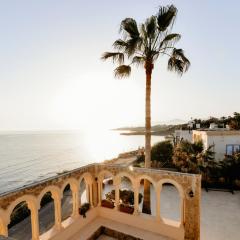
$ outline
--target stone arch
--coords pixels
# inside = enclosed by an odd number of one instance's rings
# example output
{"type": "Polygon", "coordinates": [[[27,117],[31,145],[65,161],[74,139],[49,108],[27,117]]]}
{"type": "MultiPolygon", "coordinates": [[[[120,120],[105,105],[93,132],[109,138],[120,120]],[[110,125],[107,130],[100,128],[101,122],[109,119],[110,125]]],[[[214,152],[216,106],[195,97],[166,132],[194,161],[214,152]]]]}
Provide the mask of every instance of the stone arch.
{"type": "Polygon", "coordinates": [[[111,172],[107,170],[105,170],[101,171],[98,175],[98,179],[101,180],[102,180],[102,179],[105,175],[109,175],[113,178],[114,178],[114,174],[111,172]]]}
{"type": "Polygon", "coordinates": [[[139,185],[141,181],[142,180],[146,179],[147,180],[151,183],[153,183],[151,184],[155,187],[154,188],[156,192],[157,184],[150,176],[146,175],[142,175],[138,177],[137,177],[136,181],[139,185]]]}
{"type": "Polygon", "coordinates": [[[86,172],[82,174],[78,180],[77,186],[78,185],[79,187],[79,185],[83,179],[84,179],[87,184],[92,184],[94,180],[92,175],[90,173],[86,172]]]}
{"type": "Polygon", "coordinates": [[[67,219],[76,215],[77,209],[77,193],[79,188],[77,180],[73,178],[69,178],[62,184],[61,189],[61,220],[62,222],[67,219]],[[66,189],[69,185],[70,189],[66,189]]]}
{"type": "Polygon", "coordinates": [[[39,232],[40,235],[50,230],[56,223],[57,206],[60,201],[61,197],[61,193],[59,188],[56,186],[49,186],[45,188],[44,188],[38,196],[38,208],[39,232]],[[51,199],[50,201],[49,196],[48,194],[48,199],[42,207],[41,205],[42,201],[45,196],[47,196],[48,193],[52,194],[50,195],[51,199]],[[44,216],[45,214],[44,212],[47,207],[48,211],[49,216],[48,216],[47,220],[44,220],[44,216]]]}
{"type": "Polygon", "coordinates": [[[98,175],[97,178],[98,176],[98,205],[101,206],[102,204],[102,200],[103,202],[105,198],[104,195],[110,190],[110,191],[114,190],[112,189],[114,185],[115,184],[113,184],[115,176],[114,175],[111,171],[106,170],[102,170],[98,175]],[[109,185],[107,184],[108,185],[104,185],[104,178],[107,177],[112,178],[113,181],[111,185],[108,186],[111,186],[110,189],[109,188],[104,188],[109,185]]]}
{"type": "Polygon", "coordinates": [[[17,205],[22,202],[26,202],[30,211],[31,211],[31,215],[32,213],[37,211],[37,198],[31,195],[25,195],[21,197],[16,199],[17,200],[13,201],[7,209],[7,224],[11,223],[10,222],[10,217],[12,213],[12,212],[17,205]]]}
{"type": "Polygon", "coordinates": [[[145,197],[144,186],[141,185],[141,181],[143,180],[147,180],[148,181],[150,185],[149,184],[150,190],[150,212],[146,213],[153,216],[157,215],[156,214],[156,210],[157,194],[157,184],[150,176],[143,174],[144,175],[140,175],[136,180],[139,193],[142,194],[142,200],[139,204],[139,206],[138,211],[139,211],[146,214],[143,209],[143,204],[145,197]],[[152,184],[152,188],[151,186],[152,184]]]}
{"type": "Polygon", "coordinates": [[[183,200],[184,198],[185,197],[183,187],[176,181],[171,179],[165,178],[167,179],[161,179],[159,182],[158,180],[157,187],[160,187],[161,188],[163,184],[168,183],[169,183],[175,186],[178,191],[179,195],[183,200]]]}
{"type": "Polygon", "coordinates": [[[30,237],[34,239],[38,236],[38,214],[37,203],[37,199],[35,196],[31,195],[25,195],[23,196],[18,198],[10,204],[10,205],[7,209],[7,217],[6,224],[9,237],[10,236],[19,239],[18,237],[20,237],[21,239],[25,239],[30,237]],[[20,220],[17,220],[11,227],[11,217],[15,209],[17,210],[15,211],[21,211],[25,208],[17,208],[21,203],[26,204],[27,209],[27,213],[22,215],[21,216],[20,220]],[[27,220],[24,225],[26,227],[27,225],[27,228],[22,228],[17,224],[24,220],[24,221],[27,220]],[[17,230],[12,231],[12,228],[15,228],[16,226],[17,230]],[[23,237],[27,237],[26,238],[22,238],[23,237]]]}
{"type": "Polygon", "coordinates": [[[37,201],[37,205],[39,210],[41,206],[40,205],[42,199],[44,195],[48,192],[50,192],[52,195],[52,199],[53,197],[54,201],[59,201],[60,198],[61,200],[62,193],[60,189],[56,186],[49,186],[45,188],[44,188],[38,196],[37,201]]]}
{"type": "Polygon", "coordinates": [[[66,180],[61,187],[61,192],[62,194],[64,190],[69,183],[70,187],[70,188],[72,192],[75,191],[79,190],[78,189],[78,182],[77,180],[73,178],[70,178],[66,180]]]}
{"type": "MultiPolygon", "coordinates": [[[[172,211],[172,207],[174,208],[174,204],[178,215],[178,220],[174,220],[181,223],[179,224],[183,224],[184,212],[184,199],[185,197],[183,188],[181,184],[180,184],[176,181],[172,179],[167,178],[165,179],[161,179],[157,184],[158,189],[159,187],[159,192],[161,193],[159,197],[162,196],[163,185],[166,184],[171,184],[175,189],[176,193],[171,193],[173,194],[178,194],[178,198],[173,198],[177,201],[171,205],[171,209],[172,211]],[[177,205],[175,204],[178,203],[177,205]],[[178,208],[177,206],[178,204],[178,208]]],[[[173,218],[175,218],[176,217],[174,213],[175,211],[174,212],[168,211],[168,214],[173,214],[173,218]]],[[[161,207],[163,203],[161,201],[161,207]]],[[[160,213],[162,211],[159,209],[160,213]]],[[[170,193],[172,192],[168,192],[170,193]]],[[[158,207],[160,208],[160,206],[158,207]]],[[[168,207],[169,209],[169,206],[168,207]]]]}
{"type": "Polygon", "coordinates": [[[120,181],[122,177],[126,177],[131,181],[132,187],[134,187],[136,182],[136,181],[132,175],[127,172],[121,172],[119,173],[115,176],[115,179],[118,181],[120,181]]]}

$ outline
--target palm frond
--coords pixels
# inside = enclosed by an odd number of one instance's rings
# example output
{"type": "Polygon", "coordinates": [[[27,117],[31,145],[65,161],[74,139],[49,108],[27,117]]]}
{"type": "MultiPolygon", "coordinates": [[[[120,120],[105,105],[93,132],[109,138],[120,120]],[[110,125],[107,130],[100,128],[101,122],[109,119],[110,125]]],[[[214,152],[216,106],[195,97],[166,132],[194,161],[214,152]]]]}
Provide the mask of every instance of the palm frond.
{"type": "Polygon", "coordinates": [[[129,77],[129,76],[131,73],[131,67],[128,65],[122,65],[118,66],[114,71],[114,74],[116,78],[120,78],[129,77]]]}
{"type": "Polygon", "coordinates": [[[184,54],[184,51],[182,49],[178,49],[174,48],[172,54],[173,56],[179,59],[181,59],[186,62],[189,62],[189,66],[190,64],[191,63],[189,61],[184,54]]]}
{"type": "Polygon", "coordinates": [[[124,40],[120,39],[116,40],[113,44],[113,47],[117,50],[123,50],[124,51],[127,46],[127,44],[124,40]]]}
{"type": "Polygon", "coordinates": [[[132,18],[127,18],[123,20],[120,25],[120,32],[128,33],[126,34],[129,35],[130,38],[134,38],[139,37],[139,33],[138,28],[136,21],[132,18]]]}
{"type": "Polygon", "coordinates": [[[181,39],[181,35],[176,33],[172,33],[167,35],[166,35],[163,40],[162,40],[160,44],[160,48],[164,46],[167,46],[175,44],[175,43],[181,39]]]}
{"type": "Polygon", "coordinates": [[[138,66],[143,65],[144,65],[145,61],[145,58],[140,56],[135,56],[134,58],[133,56],[132,64],[134,64],[138,66]]]}
{"type": "Polygon", "coordinates": [[[178,55],[177,55],[173,53],[171,57],[169,58],[168,63],[168,70],[177,72],[177,73],[181,75],[185,72],[187,71],[190,66],[190,61],[183,55],[184,56],[178,55]]]}
{"type": "Polygon", "coordinates": [[[153,40],[157,34],[157,24],[156,17],[154,16],[152,16],[146,20],[145,24],[147,36],[149,39],[153,40]]]}
{"type": "Polygon", "coordinates": [[[132,38],[127,41],[127,47],[126,45],[125,50],[124,52],[128,55],[126,56],[131,57],[136,51],[137,50],[141,48],[142,40],[139,36],[138,38],[132,38]]]}
{"type": "Polygon", "coordinates": [[[177,9],[174,5],[170,5],[170,6],[163,7],[165,6],[160,7],[159,11],[157,15],[157,17],[158,27],[160,31],[165,31],[174,21],[176,17],[177,13],[177,9]]]}
{"type": "Polygon", "coordinates": [[[120,52],[107,52],[103,53],[103,54],[101,58],[104,61],[108,59],[108,58],[112,58],[113,63],[117,62],[117,63],[121,64],[124,63],[124,54],[120,52]]]}
{"type": "Polygon", "coordinates": [[[168,65],[168,70],[177,72],[177,73],[181,75],[185,72],[187,71],[190,66],[190,61],[186,58],[182,49],[173,49],[171,57],[169,58],[168,65]]]}

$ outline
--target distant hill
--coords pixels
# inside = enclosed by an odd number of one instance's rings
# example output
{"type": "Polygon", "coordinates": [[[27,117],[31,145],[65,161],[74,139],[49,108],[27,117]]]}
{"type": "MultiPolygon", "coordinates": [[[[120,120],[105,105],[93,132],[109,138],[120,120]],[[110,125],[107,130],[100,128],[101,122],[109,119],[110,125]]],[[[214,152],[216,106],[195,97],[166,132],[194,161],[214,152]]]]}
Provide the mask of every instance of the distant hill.
{"type": "MultiPolygon", "coordinates": [[[[176,128],[177,129],[178,129],[183,126],[182,124],[176,125],[171,125],[162,124],[158,125],[153,125],[152,128],[152,135],[167,136],[165,135],[173,134],[176,128]]],[[[144,135],[145,133],[145,127],[141,126],[142,127],[126,127],[114,129],[114,130],[121,131],[129,131],[127,132],[123,132],[120,134],[125,135],[144,135]]]]}

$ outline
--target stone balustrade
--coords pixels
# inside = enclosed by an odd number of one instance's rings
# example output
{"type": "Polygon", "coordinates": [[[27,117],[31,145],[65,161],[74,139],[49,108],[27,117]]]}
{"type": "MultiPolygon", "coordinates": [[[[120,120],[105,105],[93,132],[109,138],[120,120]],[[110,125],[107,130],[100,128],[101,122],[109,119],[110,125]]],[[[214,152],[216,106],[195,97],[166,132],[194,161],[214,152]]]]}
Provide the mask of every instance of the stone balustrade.
{"type": "Polygon", "coordinates": [[[43,181],[0,195],[0,235],[8,237],[8,226],[10,222],[10,217],[12,212],[17,205],[22,202],[26,202],[31,214],[32,240],[47,239],[70,239],[72,234],[85,224],[89,223],[90,220],[100,216],[121,222],[126,222],[130,225],[141,228],[167,236],[174,239],[183,239],[200,240],[200,210],[201,188],[201,175],[186,174],[174,172],[142,168],[125,168],[120,166],[105,164],[91,164],[61,175],[47,179],[43,181]],[[162,186],[166,183],[174,185],[179,192],[181,209],[181,218],[179,223],[165,219],[161,216],[160,209],[161,204],[160,199],[162,186]],[[51,230],[51,234],[46,233],[39,235],[39,215],[40,204],[43,197],[47,192],[50,192],[54,201],[54,208],[55,224],[51,230]],[[142,180],[148,180],[152,185],[156,194],[156,216],[146,216],[146,214],[139,213],[139,206],[138,197],[142,180]],[[120,201],[119,191],[122,177],[127,177],[131,182],[134,193],[134,212],[132,215],[120,212],[118,208],[120,201]],[[112,209],[108,209],[101,206],[103,187],[103,181],[107,178],[112,178],[115,191],[115,207],[112,209]],[[62,221],[61,212],[61,200],[63,196],[63,191],[69,183],[72,194],[72,213],[68,220],[62,221]],[[79,191],[80,184],[83,178],[86,184],[87,198],[90,205],[89,216],[87,220],[82,218],[79,214],[79,209],[81,206],[79,191]]]}

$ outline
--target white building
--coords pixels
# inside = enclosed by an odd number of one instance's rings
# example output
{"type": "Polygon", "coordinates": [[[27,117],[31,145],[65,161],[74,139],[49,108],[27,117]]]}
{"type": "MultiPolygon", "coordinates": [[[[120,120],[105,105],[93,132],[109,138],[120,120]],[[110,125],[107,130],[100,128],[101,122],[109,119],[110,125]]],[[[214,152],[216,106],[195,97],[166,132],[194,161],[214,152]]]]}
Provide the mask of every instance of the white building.
{"type": "Polygon", "coordinates": [[[190,142],[192,142],[193,138],[192,140],[192,131],[190,130],[175,130],[174,135],[175,138],[177,142],[181,141],[182,140],[186,140],[190,142]]]}
{"type": "Polygon", "coordinates": [[[199,141],[202,140],[204,146],[204,150],[206,150],[209,146],[214,145],[213,150],[215,153],[215,159],[219,161],[219,160],[223,160],[225,154],[230,155],[240,150],[240,131],[238,130],[231,130],[224,128],[217,128],[211,127],[213,128],[205,129],[193,130],[193,142],[199,141]]]}

